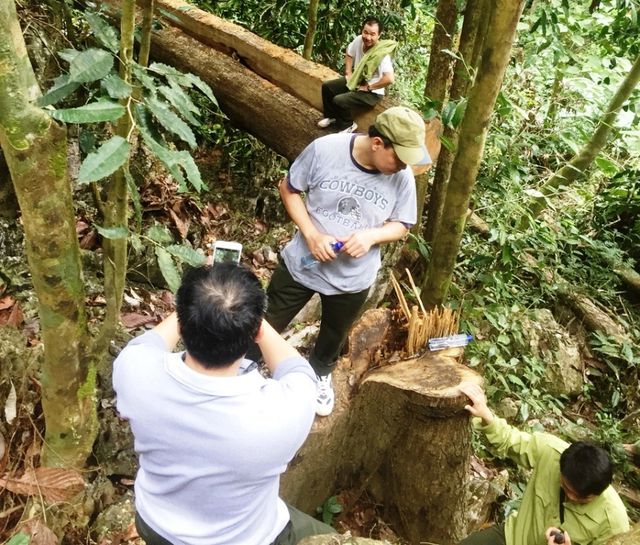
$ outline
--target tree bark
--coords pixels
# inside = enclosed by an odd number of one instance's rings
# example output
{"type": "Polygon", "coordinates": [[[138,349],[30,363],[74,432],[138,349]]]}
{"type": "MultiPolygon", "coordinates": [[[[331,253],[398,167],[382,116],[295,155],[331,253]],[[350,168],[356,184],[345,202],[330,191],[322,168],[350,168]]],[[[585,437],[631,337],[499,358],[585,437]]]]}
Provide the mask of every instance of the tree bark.
{"type": "Polygon", "coordinates": [[[453,51],[457,16],[457,4],[455,0],[439,0],[435,16],[435,24],[432,39],[424,95],[438,104],[434,107],[440,112],[445,100],[450,79],[454,58],[444,50],[453,51]]]}
{"type": "MultiPolygon", "coordinates": [[[[617,116],[618,111],[630,96],[640,80],[640,55],[635,61],[630,71],[624,79],[608,105],[605,113],[592,137],[574,157],[548,180],[543,185],[540,189],[542,196],[535,198],[529,209],[530,217],[535,218],[546,206],[548,197],[552,195],[559,187],[569,185],[581,176],[597,156],[605,145],[617,116]]],[[[531,220],[525,214],[521,223],[522,228],[527,228],[531,220]]]]}
{"type": "Polygon", "coordinates": [[[140,47],[138,57],[138,64],[144,67],[148,66],[150,51],[152,27],[154,16],[156,0],[146,0],[146,4],[143,5],[143,17],[141,27],[141,34],[140,47]]]}
{"type": "Polygon", "coordinates": [[[44,366],[42,372],[42,399],[46,430],[41,463],[48,466],[82,467],[91,450],[97,429],[95,405],[95,366],[88,361],[85,343],[88,337],[84,287],[81,271],[80,253],[75,230],[75,219],[71,189],[67,174],[67,149],[66,130],[58,125],[42,110],[31,103],[33,74],[21,33],[15,31],[18,23],[14,0],[0,3],[0,64],[3,68],[0,74],[0,142],[9,167],[21,211],[26,243],[26,251],[33,283],[38,299],[40,321],[44,346],[44,366]]]}
{"type": "Polygon", "coordinates": [[[466,112],[460,129],[459,144],[452,168],[440,226],[433,247],[432,258],[429,264],[421,295],[423,302],[430,307],[441,304],[446,297],[451,280],[468,210],[469,202],[481,160],[489,122],[496,98],[501,86],[515,36],[517,24],[524,4],[523,0],[498,0],[492,12],[479,71],[474,85],[470,92],[466,112]]]}
{"type": "Polygon", "coordinates": [[[375,360],[386,334],[391,329],[389,311],[378,309],[366,313],[349,336],[350,353],[339,364],[333,378],[339,398],[332,416],[317,421],[309,438],[283,476],[281,489],[285,500],[310,512],[338,490],[350,490],[353,504],[365,493],[387,508],[385,517],[399,534],[411,543],[429,541],[444,544],[454,543],[463,537],[466,525],[465,493],[471,451],[469,417],[464,409],[465,399],[457,391],[462,380],[481,381],[476,373],[457,363],[452,355],[432,354],[392,364],[375,360]],[[349,401],[348,384],[355,384],[354,396],[349,401]]]}
{"type": "Polygon", "coordinates": [[[303,58],[309,60],[311,59],[317,24],[317,17],[319,0],[309,0],[308,17],[308,26],[305,38],[303,50],[303,58]]]}
{"type": "MultiPolygon", "coordinates": [[[[103,353],[109,341],[114,337],[118,322],[123,298],[127,265],[127,238],[111,239],[103,238],[104,263],[104,290],[106,302],[106,311],[99,338],[96,341],[95,349],[97,353],[103,353]]],[[[107,185],[107,197],[103,205],[105,226],[109,228],[128,226],[128,192],[125,174],[129,167],[128,161],[117,170],[107,185]]],[[[122,4],[120,49],[119,54],[120,62],[119,75],[127,83],[131,83],[131,66],[133,58],[135,18],[135,0],[124,0],[122,4]]],[[[118,120],[116,134],[129,141],[132,124],[128,109],[131,97],[119,100],[128,112],[118,120]]]]}
{"type": "MultiPolygon", "coordinates": [[[[489,8],[487,0],[468,0],[465,11],[458,52],[458,56],[449,95],[450,100],[458,100],[466,95],[469,87],[472,82],[476,66],[472,65],[474,45],[483,39],[478,37],[480,30],[487,30],[481,27],[483,16],[489,8]]],[[[450,151],[446,146],[441,150],[436,169],[432,189],[430,194],[427,218],[423,231],[426,242],[432,245],[441,219],[443,206],[455,151],[458,141],[458,130],[447,126],[444,130],[444,137],[450,142],[454,149],[450,151]]],[[[414,230],[414,234],[421,232],[414,230]]]]}

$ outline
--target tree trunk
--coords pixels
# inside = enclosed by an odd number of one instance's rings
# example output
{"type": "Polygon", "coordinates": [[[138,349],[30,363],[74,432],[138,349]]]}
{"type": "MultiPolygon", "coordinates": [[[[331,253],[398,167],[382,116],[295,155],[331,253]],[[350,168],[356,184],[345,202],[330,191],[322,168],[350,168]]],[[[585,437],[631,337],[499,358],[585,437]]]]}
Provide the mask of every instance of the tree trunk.
{"type": "Polygon", "coordinates": [[[452,355],[432,354],[392,364],[375,360],[391,322],[389,311],[377,309],[366,313],[349,336],[349,355],[340,362],[333,377],[338,397],[334,413],[328,418],[317,420],[308,439],[282,479],[282,497],[304,510],[312,511],[338,490],[349,490],[352,505],[365,493],[386,508],[385,518],[402,537],[415,544],[427,541],[445,544],[455,543],[463,536],[466,526],[465,494],[471,451],[469,417],[464,409],[465,399],[457,391],[462,380],[481,381],[477,374],[456,362],[452,355]],[[348,401],[350,383],[355,385],[352,399],[348,401]]]}
{"type": "MultiPolygon", "coordinates": [[[[127,238],[111,239],[103,238],[103,248],[104,288],[106,303],[106,312],[100,335],[96,342],[96,352],[103,353],[109,341],[114,337],[119,318],[123,298],[127,265],[127,238]]],[[[109,228],[128,226],[128,196],[126,176],[129,166],[128,160],[117,170],[107,185],[107,198],[103,205],[105,226],[109,228]]],[[[135,0],[126,0],[122,2],[120,50],[119,55],[120,61],[119,74],[126,83],[131,84],[131,65],[133,57],[135,17],[135,0]]],[[[129,113],[130,96],[119,101],[128,110],[118,121],[116,134],[129,141],[132,123],[129,113]]]]}
{"type": "MultiPolygon", "coordinates": [[[[458,52],[458,59],[455,65],[455,69],[450,91],[449,98],[454,101],[466,96],[468,89],[472,82],[475,67],[472,63],[474,45],[484,37],[478,38],[479,30],[486,30],[481,27],[483,15],[490,9],[487,0],[469,0],[466,5],[458,52]]],[[[427,220],[424,227],[424,239],[432,246],[441,219],[447,187],[458,139],[458,130],[447,126],[444,130],[444,138],[448,140],[454,148],[450,151],[446,146],[441,151],[436,168],[432,189],[430,194],[427,220]]],[[[414,230],[414,235],[420,232],[414,230]]]]}
{"type": "MultiPolygon", "coordinates": [[[[547,197],[551,196],[559,187],[569,185],[584,173],[605,145],[617,116],[618,111],[630,96],[640,80],[640,56],[639,56],[611,100],[604,115],[590,140],[584,146],[569,162],[547,180],[540,189],[542,196],[535,199],[529,209],[530,215],[534,218],[546,207],[547,197]]],[[[520,226],[526,228],[529,224],[529,218],[524,216],[520,226]]]]}
{"type": "Polygon", "coordinates": [[[13,0],[0,3],[0,65],[4,67],[0,74],[0,142],[7,161],[22,214],[27,254],[32,280],[38,299],[40,321],[44,346],[44,366],[42,372],[42,400],[46,429],[42,458],[43,465],[73,467],[82,467],[91,450],[97,429],[95,405],[95,366],[88,363],[86,341],[88,334],[84,302],[85,298],[71,189],[67,174],[67,149],[66,130],[58,125],[42,110],[32,105],[28,97],[34,92],[25,86],[34,78],[22,35],[15,31],[18,21],[13,0]]]}
{"type": "Polygon", "coordinates": [[[143,16],[141,28],[141,32],[140,47],[138,57],[138,63],[140,66],[147,67],[149,62],[152,28],[154,16],[156,0],[146,0],[146,4],[143,4],[143,16]]]}
{"type": "Polygon", "coordinates": [[[305,38],[303,50],[303,58],[309,60],[311,59],[317,24],[317,16],[319,0],[309,0],[308,17],[308,26],[305,38]]]}
{"type": "Polygon", "coordinates": [[[430,307],[441,304],[445,299],[451,280],[466,219],[469,202],[481,160],[490,117],[502,82],[515,36],[517,24],[524,4],[523,0],[498,0],[492,12],[479,71],[474,85],[470,92],[466,112],[460,129],[459,144],[452,168],[440,226],[433,247],[432,258],[429,264],[421,295],[423,302],[430,307]]]}
{"type": "Polygon", "coordinates": [[[447,88],[451,77],[452,67],[454,60],[450,53],[454,48],[454,39],[457,16],[457,4],[455,0],[439,0],[435,16],[435,23],[431,45],[428,69],[424,95],[436,103],[435,107],[437,111],[441,111],[447,92],[447,88]]]}
{"type": "Polygon", "coordinates": [[[624,534],[619,535],[612,538],[607,542],[607,545],[637,545],[640,541],[640,522],[632,527],[630,531],[624,534]]]}

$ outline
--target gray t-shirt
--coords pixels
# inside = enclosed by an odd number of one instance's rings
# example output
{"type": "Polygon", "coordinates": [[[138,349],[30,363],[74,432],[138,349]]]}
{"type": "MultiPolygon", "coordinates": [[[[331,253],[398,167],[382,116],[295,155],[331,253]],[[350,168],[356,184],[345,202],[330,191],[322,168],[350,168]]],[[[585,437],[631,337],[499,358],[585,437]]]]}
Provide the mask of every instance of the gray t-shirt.
{"type": "MultiPolygon", "coordinates": [[[[337,133],[319,138],[308,145],[291,166],[288,176],[289,188],[306,194],[305,205],[312,221],[320,232],[343,238],[356,231],[380,227],[389,221],[399,221],[410,227],[416,222],[417,207],[414,177],[410,167],[390,176],[363,168],[353,158],[354,139],[359,135],[337,133]]],[[[371,286],[380,266],[380,246],[373,246],[367,254],[359,258],[353,258],[343,253],[331,262],[316,264],[305,269],[301,260],[311,253],[303,236],[299,231],[283,250],[282,255],[285,263],[294,280],[307,287],[325,295],[359,292],[371,286]]]]}

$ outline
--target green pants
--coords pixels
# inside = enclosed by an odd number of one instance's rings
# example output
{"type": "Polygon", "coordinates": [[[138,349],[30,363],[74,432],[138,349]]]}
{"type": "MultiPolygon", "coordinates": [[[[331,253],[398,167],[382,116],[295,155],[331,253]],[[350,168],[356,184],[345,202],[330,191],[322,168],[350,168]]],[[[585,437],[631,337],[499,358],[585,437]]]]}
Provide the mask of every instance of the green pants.
{"type": "Polygon", "coordinates": [[[494,525],[488,528],[473,533],[459,543],[458,545],[506,545],[506,540],[504,530],[504,523],[496,525],[494,525]]]}
{"type": "Polygon", "coordinates": [[[372,108],[383,96],[377,93],[362,91],[350,91],[347,86],[346,82],[346,78],[342,77],[337,79],[326,81],[322,85],[323,112],[325,117],[336,119],[336,128],[339,130],[345,129],[351,125],[353,121],[351,111],[353,109],[372,108]]]}
{"type": "MultiPolygon", "coordinates": [[[[309,362],[320,377],[331,373],[352,325],[359,315],[367,297],[369,288],[359,292],[330,295],[320,294],[322,309],[320,329],[315,345],[309,357],[309,362]]],[[[267,291],[268,299],[268,305],[266,319],[273,328],[279,332],[283,331],[295,316],[304,306],[313,295],[315,291],[300,284],[293,279],[285,265],[281,263],[274,273],[267,291]]],[[[248,353],[248,358],[254,355],[248,353]]]]}

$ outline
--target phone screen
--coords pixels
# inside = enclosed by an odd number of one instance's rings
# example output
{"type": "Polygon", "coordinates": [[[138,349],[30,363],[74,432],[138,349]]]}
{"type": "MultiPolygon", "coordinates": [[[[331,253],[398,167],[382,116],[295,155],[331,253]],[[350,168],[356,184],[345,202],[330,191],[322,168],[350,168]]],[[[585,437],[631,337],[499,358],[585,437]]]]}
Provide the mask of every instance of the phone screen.
{"type": "Polygon", "coordinates": [[[213,260],[214,263],[219,263],[228,262],[239,263],[240,259],[240,251],[234,249],[222,248],[216,248],[214,253],[213,260]]]}

